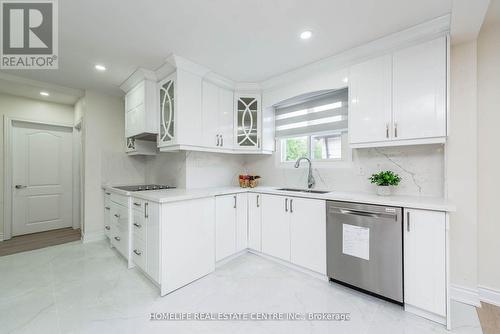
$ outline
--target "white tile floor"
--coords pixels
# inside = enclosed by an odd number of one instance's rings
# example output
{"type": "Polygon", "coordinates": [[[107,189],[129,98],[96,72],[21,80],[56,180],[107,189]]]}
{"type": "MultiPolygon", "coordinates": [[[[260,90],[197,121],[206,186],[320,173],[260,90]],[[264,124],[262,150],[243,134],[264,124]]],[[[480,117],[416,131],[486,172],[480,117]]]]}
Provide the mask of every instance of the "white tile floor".
{"type": "MultiPolygon", "coordinates": [[[[0,258],[0,333],[241,333],[416,333],[448,333],[443,326],[404,312],[401,307],[298,272],[252,254],[244,255],[230,262],[213,273],[165,297],[159,297],[159,290],[135,269],[127,270],[124,261],[104,242],[85,244],[76,242],[0,258]],[[195,322],[149,321],[150,312],[349,312],[352,320],[344,322],[323,321],[195,322]]],[[[474,308],[453,302],[454,333],[482,333],[474,308]]]]}

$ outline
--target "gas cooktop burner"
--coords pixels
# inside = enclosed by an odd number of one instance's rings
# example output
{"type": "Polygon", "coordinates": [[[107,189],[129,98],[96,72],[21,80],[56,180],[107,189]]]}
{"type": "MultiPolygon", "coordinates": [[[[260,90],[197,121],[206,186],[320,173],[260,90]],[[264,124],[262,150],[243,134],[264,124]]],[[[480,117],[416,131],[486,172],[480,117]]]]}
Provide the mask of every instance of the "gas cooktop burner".
{"type": "Polygon", "coordinates": [[[133,192],[140,191],[157,190],[172,189],[177,188],[173,186],[163,185],[149,184],[151,185],[142,185],[124,186],[120,186],[116,187],[116,188],[121,190],[133,192]]]}

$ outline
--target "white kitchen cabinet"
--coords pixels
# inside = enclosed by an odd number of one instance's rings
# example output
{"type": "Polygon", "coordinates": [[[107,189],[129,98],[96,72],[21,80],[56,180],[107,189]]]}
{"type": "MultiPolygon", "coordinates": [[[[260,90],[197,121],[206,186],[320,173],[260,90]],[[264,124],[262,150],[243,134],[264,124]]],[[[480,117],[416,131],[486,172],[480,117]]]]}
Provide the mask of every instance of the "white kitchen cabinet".
{"type": "Polygon", "coordinates": [[[159,82],[159,119],[158,146],[161,151],[169,151],[173,150],[197,148],[204,146],[203,142],[202,127],[202,81],[200,76],[184,70],[178,69],[173,73],[159,82]]]}
{"type": "Polygon", "coordinates": [[[288,261],[290,261],[290,216],[288,210],[289,198],[281,196],[262,194],[262,252],[269,255],[288,261]]]}
{"type": "Polygon", "coordinates": [[[326,275],[326,202],[321,200],[298,198],[290,198],[289,208],[290,218],[290,237],[291,248],[290,261],[295,264],[322,274],[326,275]]]}
{"type": "Polygon", "coordinates": [[[350,102],[348,115],[349,119],[349,136],[351,144],[373,142],[385,141],[390,139],[390,133],[392,125],[392,79],[391,75],[392,61],[391,55],[386,55],[352,66],[350,70],[349,79],[349,96],[350,102]]]}
{"type": "Polygon", "coordinates": [[[216,196],[215,202],[216,214],[215,213],[216,221],[216,248],[216,261],[219,261],[240,251],[247,248],[247,196],[246,192],[241,194],[233,194],[221,196],[216,196]]]}
{"type": "Polygon", "coordinates": [[[349,110],[349,141],[352,148],[440,143],[445,142],[446,135],[446,121],[447,109],[446,105],[447,85],[447,46],[446,37],[442,37],[397,51],[389,55],[379,57],[350,67],[349,84],[350,105],[349,110]]]}
{"type": "Polygon", "coordinates": [[[446,316],[446,238],[446,214],[441,212],[411,209],[404,209],[404,285],[405,307],[411,311],[416,309],[417,313],[424,316],[428,313],[442,317],[446,316]]]}
{"type": "Polygon", "coordinates": [[[202,115],[203,137],[203,143],[205,147],[220,149],[231,149],[233,146],[233,118],[234,114],[233,109],[233,91],[219,87],[208,81],[203,81],[202,90],[202,115]]]}
{"type": "Polygon", "coordinates": [[[130,236],[129,213],[129,208],[125,206],[112,202],[110,203],[112,218],[111,231],[112,231],[110,240],[112,245],[125,259],[129,260],[130,256],[130,236]]]}
{"type": "Polygon", "coordinates": [[[156,135],[157,131],[158,117],[156,98],[156,82],[154,81],[145,79],[141,81],[125,94],[125,134],[127,138],[137,136],[141,137],[149,135],[156,135]]]}
{"type": "Polygon", "coordinates": [[[215,228],[214,223],[215,212],[214,197],[209,197],[161,204],[159,221],[160,227],[160,256],[161,267],[160,284],[162,296],[194,281],[214,271],[215,267],[215,257],[214,248],[215,238],[214,234],[215,228]]]}
{"type": "Polygon", "coordinates": [[[259,151],[261,147],[260,139],[261,141],[261,99],[260,94],[255,94],[235,93],[235,118],[234,123],[235,149],[249,151],[259,151]]]}
{"type": "Polygon", "coordinates": [[[262,219],[262,212],[261,207],[262,199],[262,195],[257,193],[248,193],[248,248],[258,251],[262,251],[261,237],[262,219]]]}
{"type": "Polygon", "coordinates": [[[322,274],[326,274],[326,205],[324,200],[307,199],[294,197],[288,197],[262,194],[262,252],[314,271],[322,274]]]}
{"type": "Polygon", "coordinates": [[[400,140],[425,138],[440,137],[446,136],[446,79],[447,75],[446,58],[446,50],[447,46],[445,36],[437,39],[395,52],[393,56],[393,120],[394,124],[393,133],[395,139],[400,140]]]}

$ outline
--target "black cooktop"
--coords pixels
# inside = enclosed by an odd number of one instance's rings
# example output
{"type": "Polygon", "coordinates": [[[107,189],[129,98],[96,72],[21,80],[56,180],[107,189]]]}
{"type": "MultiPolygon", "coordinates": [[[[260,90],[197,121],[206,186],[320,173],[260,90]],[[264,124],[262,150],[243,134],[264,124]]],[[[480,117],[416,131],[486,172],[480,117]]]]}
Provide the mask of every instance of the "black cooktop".
{"type": "Polygon", "coordinates": [[[177,187],[165,185],[150,184],[148,185],[141,185],[123,186],[119,186],[115,187],[115,188],[126,191],[134,192],[139,191],[158,190],[169,189],[173,189],[177,187]]]}

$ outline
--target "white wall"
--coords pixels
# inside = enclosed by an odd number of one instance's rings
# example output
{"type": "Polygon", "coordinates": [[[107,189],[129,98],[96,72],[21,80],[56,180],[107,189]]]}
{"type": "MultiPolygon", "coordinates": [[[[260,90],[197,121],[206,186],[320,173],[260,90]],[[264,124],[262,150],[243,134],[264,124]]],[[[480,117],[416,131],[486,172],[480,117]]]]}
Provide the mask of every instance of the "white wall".
{"type": "Polygon", "coordinates": [[[124,152],[124,98],[104,95],[93,91],[86,91],[83,101],[84,131],[84,204],[84,235],[85,241],[103,237],[103,200],[102,185],[107,183],[114,184],[132,184],[145,182],[145,174],[143,158],[134,158],[126,156],[124,152]]]}
{"type": "Polygon", "coordinates": [[[450,214],[450,225],[451,283],[456,286],[476,290],[477,286],[477,68],[476,41],[453,46],[451,50],[450,124],[451,130],[447,143],[447,168],[446,172],[448,188],[448,196],[451,201],[456,204],[457,211],[450,214]]]}
{"type": "Polygon", "coordinates": [[[500,1],[493,1],[488,12],[486,21],[481,30],[478,41],[478,170],[478,281],[480,286],[495,289],[500,293],[500,220],[499,209],[500,197],[499,193],[500,185],[500,132],[499,128],[500,120],[500,1]]]}
{"type": "Polygon", "coordinates": [[[61,123],[73,125],[74,111],[72,106],[48,102],[3,94],[0,94],[0,114],[2,125],[0,128],[0,156],[2,160],[0,164],[0,187],[2,191],[0,191],[0,235],[3,235],[3,209],[4,205],[3,190],[4,152],[4,116],[14,117],[34,121],[61,123]]]}

